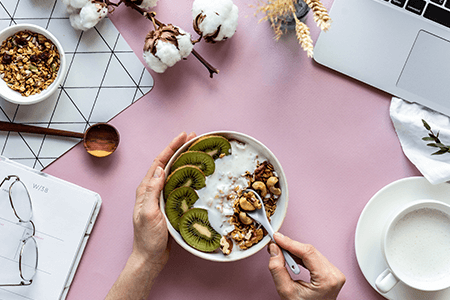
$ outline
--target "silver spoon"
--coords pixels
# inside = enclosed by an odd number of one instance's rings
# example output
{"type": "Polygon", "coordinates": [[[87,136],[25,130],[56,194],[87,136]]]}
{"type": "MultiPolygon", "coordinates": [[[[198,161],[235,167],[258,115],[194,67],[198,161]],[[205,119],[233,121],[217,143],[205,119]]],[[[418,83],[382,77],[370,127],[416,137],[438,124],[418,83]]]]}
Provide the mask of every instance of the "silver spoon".
{"type": "MultiPolygon", "coordinates": [[[[265,211],[264,204],[261,198],[256,191],[251,189],[247,189],[243,192],[251,192],[255,195],[262,206],[261,209],[255,209],[254,211],[246,212],[249,216],[264,227],[273,241],[275,242],[273,235],[274,231],[272,227],[267,218],[266,212],[265,211]]],[[[292,271],[296,275],[300,273],[300,269],[298,265],[289,253],[284,249],[280,247],[284,256],[286,262],[292,271]]]]}

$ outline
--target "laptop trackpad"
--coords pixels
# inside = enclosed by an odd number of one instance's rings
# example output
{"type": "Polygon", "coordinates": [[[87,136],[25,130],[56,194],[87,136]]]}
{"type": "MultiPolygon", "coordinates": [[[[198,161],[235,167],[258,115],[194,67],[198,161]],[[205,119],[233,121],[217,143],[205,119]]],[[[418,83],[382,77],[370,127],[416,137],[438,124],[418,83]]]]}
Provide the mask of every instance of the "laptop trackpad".
{"type": "Polygon", "coordinates": [[[449,101],[450,96],[450,42],[438,37],[424,31],[420,31],[402,72],[398,81],[397,86],[407,91],[418,95],[430,101],[439,103],[442,105],[449,101]]]}

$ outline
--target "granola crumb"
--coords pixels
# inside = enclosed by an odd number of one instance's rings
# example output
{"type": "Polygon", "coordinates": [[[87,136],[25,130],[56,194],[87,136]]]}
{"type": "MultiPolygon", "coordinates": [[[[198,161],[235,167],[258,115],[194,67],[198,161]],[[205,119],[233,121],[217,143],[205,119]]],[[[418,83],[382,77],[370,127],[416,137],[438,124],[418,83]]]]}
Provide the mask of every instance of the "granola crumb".
{"type": "MultiPolygon", "coordinates": [[[[233,205],[234,214],[230,219],[230,223],[234,226],[234,230],[228,234],[228,237],[232,239],[239,247],[242,251],[248,249],[259,242],[268,233],[260,227],[256,227],[255,223],[247,224],[243,223],[239,216],[239,215],[246,210],[240,205],[240,198],[245,197],[251,201],[252,195],[245,193],[238,196],[233,205]]],[[[277,177],[272,166],[269,162],[265,161],[258,165],[254,173],[253,174],[247,173],[246,176],[250,179],[249,187],[251,187],[253,183],[258,181],[265,185],[267,185],[268,178],[277,177]]],[[[267,216],[268,216],[270,222],[270,217],[274,214],[277,206],[278,195],[275,195],[269,190],[266,196],[262,197],[267,216]]]]}
{"type": "Polygon", "coordinates": [[[18,92],[23,96],[27,97],[31,95],[38,94],[49,87],[53,83],[57,76],[60,65],[60,55],[56,46],[48,39],[44,35],[27,30],[20,31],[9,37],[1,44],[0,51],[0,76],[6,83],[8,87],[18,92]]]}

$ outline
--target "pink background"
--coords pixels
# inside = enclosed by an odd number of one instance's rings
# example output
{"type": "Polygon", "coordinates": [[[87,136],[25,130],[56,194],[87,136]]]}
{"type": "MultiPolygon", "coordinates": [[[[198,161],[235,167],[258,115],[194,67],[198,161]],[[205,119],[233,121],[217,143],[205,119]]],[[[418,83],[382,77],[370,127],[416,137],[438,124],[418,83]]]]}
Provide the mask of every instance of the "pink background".
{"type": "MultiPolygon", "coordinates": [[[[210,80],[208,72],[192,55],[160,75],[151,71],[155,81],[154,89],[132,106],[111,121],[121,134],[121,143],[116,153],[106,158],[99,159],[89,156],[80,143],[44,171],[97,192],[104,199],[101,211],[68,295],[68,299],[101,299],[105,296],[123,268],[132,247],[132,213],[136,188],[157,154],[181,131],[201,133],[217,130],[234,130],[253,136],[269,147],[283,165],[288,181],[290,198],[287,216],[280,231],[296,240],[312,244],[346,275],[347,281],[338,299],[383,299],[368,283],[359,269],[354,250],[354,234],[359,215],[368,201],[380,188],[397,179],[420,174],[403,154],[389,116],[390,95],[382,92],[317,64],[302,51],[293,34],[288,34],[275,42],[272,30],[267,22],[257,23],[262,16],[254,16],[256,0],[234,0],[240,11],[239,24],[236,34],[225,42],[211,45],[201,42],[194,48],[221,72],[210,80]]],[[[153,299],[277,299],[277,294],[268,269],[269,254],[264,249],[252,257],[235,263],[217,263],[205,261],[190,254],[172,242],[171,259],[158,278],[151,294],[153,299]]],[[[144,37],[152,28],[152,23],[126,7],[119,7],[110,17],[136,53],[141,59],[144,37]]],[[[160,21],[174,24],[197,36],[192,28],[191,1],[181,0],[160,0],[155,10],[160,21]]],[[[313,40],[317,40],[319,32],[310,13],[307,20],[313,40]]],[[[324,5],[329,9],[333,0],[323,0],[324,5]]]]}

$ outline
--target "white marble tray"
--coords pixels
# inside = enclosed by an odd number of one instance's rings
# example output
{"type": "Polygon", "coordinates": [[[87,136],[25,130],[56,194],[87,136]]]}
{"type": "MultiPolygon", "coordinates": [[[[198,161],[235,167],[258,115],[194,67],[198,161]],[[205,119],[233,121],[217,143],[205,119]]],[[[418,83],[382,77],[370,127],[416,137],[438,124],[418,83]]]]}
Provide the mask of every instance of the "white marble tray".
{"type": "MultiPolygon", "coordinates": [[[[153,79],[149,73],[108,18],[103,20],[95,27],[85,32],[79,31],[72,28],[64,5],[61,0],[0,0],[0,30],[13,24],[32,23],[48,29],[59,39],[67,55],[68,61],[68,72],[59,90],[50,98],[34,105],[17,105],[0,98],[0,120],[82,132],[90,125],[99,122],[107,122],[153,88],[153,79]]],[[[0,132],[0,154],[25,165],[41,170],[78,143],[77,139],[8,132],[0,132]]]]}

